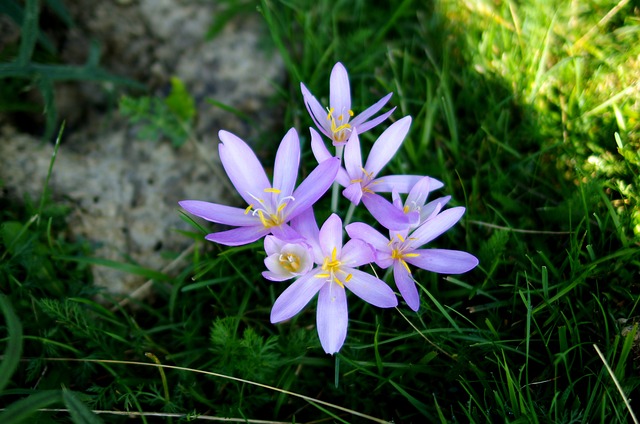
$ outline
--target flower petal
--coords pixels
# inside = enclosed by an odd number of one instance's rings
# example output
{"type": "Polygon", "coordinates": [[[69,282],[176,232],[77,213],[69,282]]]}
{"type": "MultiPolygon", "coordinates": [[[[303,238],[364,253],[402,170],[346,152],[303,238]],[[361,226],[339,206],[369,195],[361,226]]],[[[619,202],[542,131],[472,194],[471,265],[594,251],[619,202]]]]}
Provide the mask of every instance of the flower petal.
{"type": "Polygon", "coordinates": [[[359,270],[346,267],[342,267],[342,270],[352,275],[349,281],[344,283],[347,288],[359,297],[372,305],[383,308],[395,307],[398,303],[397,299],[392,289],[385,283],[381,280],[369,274],[359,270]]]}
{"type": "Polygon", "coordinates": [[[433,272],[443,274],[459,274],[464,273],[476,267],[479,262],[476,257],[464,251],[441,249],[420,249],[413,252],[420,255],[416,257],[407,257],[406,261],[417,267],[433,272]]]}
{"type": "Polygon", "coordinates": [[[320,229],[319,234],[319,240],[322,251],[324,257],[331,257],[334,249],[336,249],[336,257],[341,258],[342,242],[342,221],[339,216],[335,214],[332,214],[324,223],[320,229]]]}
{"type": "Polygon", "coordinates": [[[326,136],[331,139],[332,138],[331,131],[330,122],[326,119],[327,115],[327,111],[322,106],[306,87],[302,82],[301,85],[301,91],[303,95],[303,99],[306,107],[312,119],[319,130],[326,136]]]}
{"type": "Polygon", "coordinates": [[[388,238],[369,225],[361,222],[355,222],[346,226],[345,229],[351,239],[360,239],[371,245],[376,251],[391,251],[388,238]]]}
{"type": "MultiPolygon", "coordinates": [[[[423,176],[417,175],[387,175],[373,180],[367,187],[374,192],[391,192],[395,190],[399,193],[408,193],[411,189],[423,176]]],[[[431,179],[437,182],[439,181],[431,179]]],[[[440,188],[442,185],[440,182],[440,188]]]]}
{"type": "Polygon", "coordinates": [[[341,263],[348,267],[357,267],[371,263],[375,261],[375,252],[371,245],[362,240],[352,239],[347,242],[343,247],[340,259],[341,263]]]}
{"type": "Polygon", "coordinates": [[[342,191],[343,196],[352,202],[356,207],[360,202],[363,195],[362,186],[360,182],[356,182],[349,185],[342,191]]]}
{"type": "Polygon", "coordinates": [[[452,196],[445,196],[431,201],[422,207],[420,211],[420,222],[423,222],[436,216],[440,211],[450,200],[452,196]]]}
{"type": "Polygon", "coordinates": [[[333,354],[338,352],[342,346],[346,338],[348,323],[348,312],[346,294],[344,289],[337,284],[331,283],[323,286],[319,291],[317,311],[317,329],[321,344],[327,354],[333,354]]]}
{"type": "Polygon", "coordinates": [[[294,200],[289,203],[286,210],[288,220],[292,219],[298,214],[312,206],[328,189],[334,181],[340,164],[340,160],[334,157],[319,164],[300,184],[293,194],[294,200]]]}
{"type": "Polygon", "coordinates": [[[402,210],[397,208],[391,203],[379,195],[372,193],[367,193],[362,197],[362,201],[367,209],[371,214],[381,225],[390,230],[401,231],[407,229],[409,226],[409,218],[402,210]]]}
{"type": "Polygon", "coordinates": [[[347,71],[343,65],[338,61],[333,67],[330,78],[330,108],[335,110],[336,114],[342,114],[347,113],[351,108],[350,85],[347,71]]]}
{"type": "Polygon", "coordinates": [[[432,179],[429,177],[423,177],[412,187],[406,199],[405,204],[410,205],[415,205],[420,207],[424,205],[431,190],[431,187],[430,187],[432,179]]]}
{"type": "Polygon", "coordinates": [[[357,180],[363,180],[365,176],[363,172],[361,152],[359,137],[358,132],[354,130],[351,134],[344,151],[344,162],[347,173],[352,181],[357,180]]]}
{"type": "Polygon", "coordinates": [[[408,242],[412,249],[415,249],[429,242],[448,230],[460,220],[465,211],[465,207],[455,207],[444,211],[424,223],[413,231],[408,242]]]}
{"type": "Polygon", "coordinates": [[[327,148],[323,140],[319,134],[314,128],[310,128],[311,140],[311,145],[312,151],[317,162],[321,163],[324,161],[333,157],[327,148]]]}
{"type": "Polygon", "coordinates": [[[401,262],[395,261],[393,267],[395,283],[403,298],[408,305],[413,311],[418,311],[420,304],[419,294],[411,273],[407,269],[401,262]]]}
{"type": "Polygon", "coordinates": [[[205,239],[210,241],[229,246],[238,246],[251,243],[269,234],[270,230],[261,225],[255,226],[242,227],[220,232],[208,234],[205,239]]]}
{"type": "Polygon", "coordinates": [[[224,168],[229,178],[240,195],[248,204],[253,204],[256,200],[250,195],[257,196],[263,196],[264,190],[271,187],[270,183],[261,164],[252,149],[240,138],[229,132],[222,130],[219,133],[219,137],[222,142],[219,146],[219,155],[224,168]]]}
{"type": "Polygon", "coordinates": [[[354,125],[361,134],[375,127],[390,117],[392,113],[396,110],[396,106],[389,111],[375,118],[357,125],[358,126],[354,125]]]}
{"type": "Polygon", "coordinates": [[[294,128],[291,128],[284,137],[278,148],[275,160],[273,179],[273,188],[281,190],[281,193],[274,195],[279,199],[283,197],[289,196],[293,193],[298,175],[298,171],[300,159],[300,144],[297,132],[294,128]]]}
{"type": "Polygon", "coordinates": [[[281,240],[276,237],[271,235],[267,235],[264,240],[264,249],[267,256],[273,255],[273,254],[282,250],[282,247],[286,245],[286,242],[281,240]]]}
{"type": "Polygon", "coordinates": [[[185,200],[178,202],[181,207],[191,214],[212,222],[228,225],[237,226],[253,226],[260,223],[259,219],[255,216],[245,213],[244,209],[195,200],[185,200]]]}
{"type": "Polygon", "coordinates": [[[395,154],[402,143],[409,130],[411,123],[411,117],[407,116],[394,123],[384,131],[372,147],[364,167],[366,170],[376,176],[395,154]]]}
{"type": "Polygon", "coordinates": [[[294,316],[303,309],[322,287],[326,283],[326,279],[315,278],[316,274],[321,271],[321,268],[316,268],[298,279],[288,287],[284,291],[276,300],[272,308],[270,319],[271,323],[276,323],[287,320],[294,316]]]}
{"type": "Polygon", "coordinates": [[[324,257],[319,242],[319,230],[312,207],[308,209],[296,216],[290,223],[291,227],[301,235],[306,243],[310,245],[313,253],[314,261],[318,264],[322,264],[324,257]]]}
{"type": "MultiPolygon", "coordinates": [[[[374,104],[369,107],[357,115],[351,122],[352,126],[358,128],[358,132],[362,133],[372,128],[378,124],[386,119],[395,109],[395,107],[390,111],[381,116],[387,115],[381,120],[373,125],[369,125],[368,121],[370,117],[377,113],[392,97],[393,93],[389,93],[374,104]]],[[[378,117],[376,120],[380,119],[378,117]]]]}

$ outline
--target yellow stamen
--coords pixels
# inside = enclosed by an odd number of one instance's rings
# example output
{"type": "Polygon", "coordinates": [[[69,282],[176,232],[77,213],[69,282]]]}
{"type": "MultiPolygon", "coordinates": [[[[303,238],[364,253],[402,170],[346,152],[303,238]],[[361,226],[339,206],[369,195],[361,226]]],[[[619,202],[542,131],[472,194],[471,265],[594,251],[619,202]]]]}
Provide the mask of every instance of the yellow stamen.
{"type": "Polygon", "coordinates": [[[411,271],[407,263],[407,262],[402,259],[400,261],[405,268],[410,275],[411,273],[411,271]]]}
{"type": "Polygon", "coordinates": [[[349,282],[352,278],[353,276],[352,274],[348,274],[346,278],[345,277],[345,282],[349,282]]]}
{"type": "Polygon", "coordinates": [[[354,112],[351,110],[349,110],[348,113],[350,117],[353,117],[354,116],[354,112]]]}
{"type": "Polygon", "coordinates": [[[361,183],[362,181],[362,179],[354,179],[350,181],[352,184],[355,183],[361,183]]]}
{"type": "Polygon", "coordinates": [[[403,236],[399,234],[397,234],[398,239],[402,242],[406,241],[405,240],[403,236]]]}
{"type": "Polygon", "coordinates": [[[420,255],[421,254],[413,253],[407,253],[403,255],[405,256],[403,257],[419,257],[420,255]]]}
{"type": "Polygon", "coordinates": [[[277,213],[280,213],[287,205],[287,203],[282,203],[279,207],[278,206],[277,213]]]}
{"type": "Polygon", "coordinates": [[[404,206],[403,209],[403,211],[405,214],[409,213],[410,210],[408,206],[404,206]]]}
{"type": "Polygon", "coordinates": [[[252,204],[251,204],[245,209],[244,214],[246,215],[250,212],[254,205],[252,204]]]}
{"type": "Polygon", "coordinates": [[[264,192],[274,193],[278,194],[282,191],[281,190],[274,188],[266,188],[265,187],[264,192]]]}

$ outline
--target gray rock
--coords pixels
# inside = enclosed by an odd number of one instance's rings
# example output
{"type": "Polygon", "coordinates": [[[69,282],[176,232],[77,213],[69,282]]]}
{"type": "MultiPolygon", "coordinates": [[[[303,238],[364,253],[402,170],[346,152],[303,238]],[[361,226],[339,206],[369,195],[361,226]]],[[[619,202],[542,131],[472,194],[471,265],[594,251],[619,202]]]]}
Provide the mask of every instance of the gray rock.
{"type": "MultiPolygon", "coordinates": [[[[178,76],[197,100],[198,118],[195,141],[176,149],[168,141],[154,142],[136,139],[135,130],[119,119],[102,115],[105,97],[96,94],[97,85],[80,83],[72,89],[64,86],[57,90],[61,120],[75,115],[73,128],[64,135],[50,183],[54,198],[70,202],[74,210],[68,218],[70,230],[74,236],[89,239],[96,247],[95,256],[120,261],[131,260],[149,269],[160,270],[168,264],[161,252],[179,252],[190,247],[190,240],[174,230],[190,228],[179,218],[177,201],[185,199],[196,199],[224,203],[235,202],[217,156],[217,130],[226,129],[247,140],[256,136],[255,130],[231,113],[214,108],[205,101],[214,98],[251,116],[264,128],[275,128],[285,134],[272,112],[264,108],[265,103],[274,93],[273,83],[281,82],[284,77],[284,67],[279,57],[260,48],[261,21],[255,16],[235,20],[211,41],[205,41],[205,35],[215,11],[212,2],[166,0],[113,1],[101,2],[78,0],[71,9],[82,28],[70,30],[64,58],[69,63],[82,63],[81,52],[86,52],[90,36],[97,38],[103,47],[103,65],[114,73],[142,81],[162,92],[172,75],[178,76]],[[77,115],[75,109],[92,111],[77,115]]],[[[27,194],[36,199],[42,191],[53,147],[32,136],[15,132],[11,123],[5,123],[0,134],[0,175],[8,195],[21,199],[27,194]]],[[[129,294],[145,280],[108,267],[94,267],[94,281],[116,295],[129,294]]]]}

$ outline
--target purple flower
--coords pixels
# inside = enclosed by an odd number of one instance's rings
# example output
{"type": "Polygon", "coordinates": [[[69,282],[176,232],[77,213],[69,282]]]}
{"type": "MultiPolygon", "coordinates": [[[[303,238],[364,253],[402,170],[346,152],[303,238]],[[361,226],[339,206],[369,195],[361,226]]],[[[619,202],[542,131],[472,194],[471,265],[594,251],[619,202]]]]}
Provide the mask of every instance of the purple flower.
{"type": "Polygon", "coordinates": [[[245,209],[195,200],[186,200],[178,203],[191,214],[216,223],[239,227],[230,230],[208,234],[205,239],[218,243],[231,246],[245,245],[272,233],[282,240],[294,240],[301,237],[286,223],[314,204],[327,190],[334,180],[340,165],[339,159],[332,158],[319,164],[295,190],[300,158],[300,146],[297,132],[292,128],[284,137],[277,151],[274,168],[273,185],[269,182],[263,167],[250,147],[238,137],[226,131],[220,131],[219,155],[224,168],[235,188],[248,205],[245,209]]]}
{"type": "Polygon", "coordinates": [[[265,237],[264,246],[267,256],[264,261],[265,265],[268,270],[262,273],[263,277],[272,281],[284,281],[308,273],[313,266],[313,256],[311,248],[304,242],[291,243],[280,240],[274,236],[269,235],[265,237]]]}
{"type": "Polygon", "coordinates": [[[351,120],[354,114],[351,108],[350,86],[347,72],[344,66],[339,62],[333,67],[330,79],[330,105],[326,111],[302,82],[301,89],[306,107],[318,129],[333,142],[334,146],[344,144],[348,139],[353,129],[357,128],[358,132],[363,133],[376,126],[388,118],[395,108],[373,119],[368,120],[383,107],[391,97],[391,92],[373,105],[351,120]]]}
{"type": "Polygon", "coordinates": [[[347,225],[346,230],[352,239],[360,239],[370,244],[376,251],[376,264],[382,268],[393,266],[394,280],[402,296],[412,310],[417,311],[420,304],[418,291],[409,264],[432,272],[446,274],[458,274],[466,272],[478,265],[478,259],[466,252],[456,250],[436,249],[418,249],[446,231],[459,221],[466,210],[462,207],[455,207],[436,214],[428,219],[411,233],[403,232],[390,232],[391,237],[387,238],[369,225],[358,222],[347,225]]]}
{"type": "Polygon", "coordinates": [[[387,284],[375,277],[355,268],[375,261],[374,250],[362,240],[350,240],[343,247],[342,238],[342,220],[334,213],[326,220],[321,229],[318,229],[312,210],[310,209],[294,220],[292,224],[311,246],[317,266],[290,285],[276,300],[271,311],[271,322],[276,323],[289,319],[301,311],[318,292],[317,321],[318,334],[325,353],[334,354],[340,350],[346,337],[348,321],[348,311],[345,287],[372,305],[384,308],[397,306],[396,296],[387,284]]]}
{"type": "Polygon", "coordinates": [[[417,227],[432,217],[438,214],[441,209],[449,202],[451,196],[442,197],[426,203],[427,198],[432,189],[433,178],[428,177],[423,177],[413,186],[409,192],[405,201],[403,202],[399,194],[395,189],[392,193],[393,205],[404,213],[407,217],[409,226],[409,230],[417,227]]]}
{"type": "MultiPolygon", "coordinates": [[[[409,227],[409,219],[404,212],[376,193],[395,191],[399,193],[408,193],[420,179],[428,178],[430,191],[444,186],[441,182],[432,178],[415,175],[393,175],[376,178],[378,174],[396,153],[409,130],[411,123],[411,117],[407,116],[399,120],[386,129],[373,145],[365,164],[363,165],[358,131],[353,131],[344,150],[344,167],[339,170],[335,181],[346,187],[342,194],[357,206],[361,200],[374,218],[388,229],[395,230],[402,230],[409,227]]],[[[312,148],[314,155],[319,162],[328,159],[331,155],[317,135],[312,130],[312,148]]]]}

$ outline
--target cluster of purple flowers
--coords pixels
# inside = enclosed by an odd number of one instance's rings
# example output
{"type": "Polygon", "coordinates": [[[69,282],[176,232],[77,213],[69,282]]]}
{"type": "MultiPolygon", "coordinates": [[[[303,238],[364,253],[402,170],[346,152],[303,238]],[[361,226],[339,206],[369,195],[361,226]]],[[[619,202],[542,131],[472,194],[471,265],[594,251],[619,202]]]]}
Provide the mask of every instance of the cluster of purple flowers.
{"type": "Polygon", "coordinates": [[[469,271],[479,263],[474,256],[464,251],[420,248],[458,223],[465,210],[462,206],[443,210],[450,197],[442,197],[426,202],[430,192],[444,186],[441,182],[427,176],[411,175],[378,175],[400,147],[410,128],[411,116],[399,119],[387,128],[373,145],[363,166],[359,135],[385,121],[395,109],[374,117],[391,97],[390,93],[357,116],[353,116],[348,75],[343,65],[337,62],[330,76],[330,105],[326,110],[302,83],[301,88],[305,104],[318,130],[335,145],[335,154],[330,153],[318,131],[311,129],[311,148],[319,165],[296,187],[300,157],[300,143],[296,129],[290,129],[278,148],[271,182],[253,151],[243,140],[226,131],[220,131],[219,155],[225,171],[248,207],[240,208],[194,200],[180,201],[180,206],[190,213],[209,221],[238,228],[206,235],[207,240],[230,246],[244,245],[263,238],[266,255],[263,277],[272,281],[295,279],[276,300],[271,312],[271,323],[277,323],[292,318],[317,294],[317,329],[323,349],[330,354],[338,352],[345,341],[348,323],[346,288],[366,302],[381,308],[398,306],[397,296],[386,282],[357,268],[374,263],[382,269],[393,267],[394,282],[403,299],[412,310],[417,311],[421,301],[410,266],[438,273],[457,274],[469,271]],[[319,228],[311,206],[334,184],[344,186],[342,193],[351,203],[350,208],[362,203],[379,224],[389,232],[384,234],[366,223],[356,222],[344,226],[341,218],[334,213],[319,228]],[[351,240],[342,243],[345,230],[351,240]],[[378,193],[391,193],[390,201],[378,193]]]}

